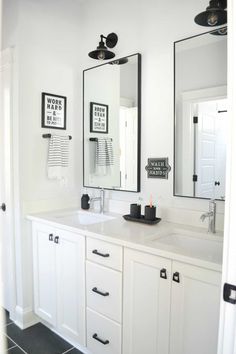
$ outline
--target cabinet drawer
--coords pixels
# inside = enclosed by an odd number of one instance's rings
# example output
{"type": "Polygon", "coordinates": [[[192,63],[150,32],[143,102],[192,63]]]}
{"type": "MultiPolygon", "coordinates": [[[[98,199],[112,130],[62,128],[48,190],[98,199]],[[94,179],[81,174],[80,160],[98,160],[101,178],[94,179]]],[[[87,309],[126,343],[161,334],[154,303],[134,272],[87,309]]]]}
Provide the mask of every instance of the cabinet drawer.
{"type": "Polygon", "coordinates": [[[87,238],[87,259],[106,266],[112,268],[122,271],[122,247],[117,245],[115,245],[110,243],[95,239],[87,238]]]}
{"type": "Polygon", "coordinates": [[[87,308],[87,346],[91,353],[96,354],[121,354],[121,327],[120,325],[93,311],[87,308]]]}
{"type": "Polygon", "coordinates": [[[122,302],[122,275],[121,273],[87,261],[86,267],[87,291],[87,306],[92,309],[108,317],[109,318],[118,322],[121,322],[122,302]]]}

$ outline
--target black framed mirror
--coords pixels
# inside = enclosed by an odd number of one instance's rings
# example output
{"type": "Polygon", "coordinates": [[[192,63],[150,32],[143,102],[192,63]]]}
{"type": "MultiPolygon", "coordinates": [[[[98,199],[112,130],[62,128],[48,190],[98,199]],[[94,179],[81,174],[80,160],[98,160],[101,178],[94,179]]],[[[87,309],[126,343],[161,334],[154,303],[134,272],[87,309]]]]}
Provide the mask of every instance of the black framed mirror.
{"type": "Polygon", "coordinates": [[[141,137],[141,54],[135,54],[122,58],[118,59],[87,69],[83,71],[83,183],[84,187],[109,189],[123,191],[136,192],[140,192],[140,159],[141,137]]]}
{"type": "Polygon", "coordinates": [[[226,144],[227,136],[227,37],[227,27],[223,30],[215,30],[178,41],[174,43],[174,195],[193,198],[225,200],[225,194],[226,144]]]}

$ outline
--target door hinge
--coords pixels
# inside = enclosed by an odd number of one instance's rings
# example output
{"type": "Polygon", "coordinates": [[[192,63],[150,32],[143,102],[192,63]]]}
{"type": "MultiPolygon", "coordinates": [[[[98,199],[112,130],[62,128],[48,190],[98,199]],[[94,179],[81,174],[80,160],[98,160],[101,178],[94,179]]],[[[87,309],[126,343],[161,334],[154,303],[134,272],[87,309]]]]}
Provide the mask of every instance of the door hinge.
{"type": "Polygon", "coordinates": [[[197,182],[198,180],[198,175],[194,174],[193,177],[193,182],[197,182]]]}
{"type": "Polygon", "coordinates": [[[127,127],[127,121],[125,121],[125,127],[127,127]]]}
{"type": "Polygon", "coordinates": [[[236,304],[236,287],[235,285],[231,285],[231,284],[226,283],[224,284],[223,293],[223,298],[225,302],[228,302],[232,304],[236,304]]]}
{"type": "Polygon", "coordinates": [[[198,123],[198,116],[194,116],[193,119],[193,123],[196,124],[198,123]]]}

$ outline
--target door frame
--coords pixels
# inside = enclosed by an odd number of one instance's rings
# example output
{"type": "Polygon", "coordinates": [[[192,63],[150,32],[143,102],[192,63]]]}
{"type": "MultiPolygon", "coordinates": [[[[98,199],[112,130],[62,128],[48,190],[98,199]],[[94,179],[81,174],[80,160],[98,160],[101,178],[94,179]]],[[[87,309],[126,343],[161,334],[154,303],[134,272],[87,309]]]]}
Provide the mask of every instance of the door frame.
{"type": "MultiPolygon", "coordinates": [[[[224,241],[222,277],[222,295],[223,293],[223,286],[225,282],[236,285],[236,260],[235,256],[236,252],[236,237],[235,233],[236,229],[236,220],[235,216],[236,204],[236,159],[235,155],[236,147],[236,123],[235,119],[236,115],[236,102],[235,98],[236,94],[236,72],[235,68],[236,56],[236,49],[235,45],[236,37],[236,4],[233,0],[229,0],[228,3],[228,94],[229,116],[229,132],[228,137],[227,160],[225,213],[224,241]]],[[[236,306],[223,301],[223,295],[221,299],[220,322],[218,348],[218,354],[236,354],[236,306]]]]}
{"type": "Polygon", "coordinates": [[[10,101],[9,106],[9,117],[7,138],[5,143],[8,145],[9,156],[8,171],[8,185],[6,197],[6,202],[8,214],[8,221],[10,225],[9,246],[9,268],[10,278],[9,282],[11,291],[10,292],[9,308],[10,312],[10,316],[12,320],[16,320],[16,305],[17,301],[16,296],[16,267],[15,244],[16,233],[19,228],[17,225],[17,220],[19,220],[19,172],[18,165],[19,167],[18,148],[18,120],[16,116],[16,107],[12,104],[15,102],[16,92],[15,75],[16,69],[14,64],[15,62],[14,57],[15,53],[13,48],[7,48],[0,52],[0,71],[3,72],[8,70],[9,74],[10,101]]]}

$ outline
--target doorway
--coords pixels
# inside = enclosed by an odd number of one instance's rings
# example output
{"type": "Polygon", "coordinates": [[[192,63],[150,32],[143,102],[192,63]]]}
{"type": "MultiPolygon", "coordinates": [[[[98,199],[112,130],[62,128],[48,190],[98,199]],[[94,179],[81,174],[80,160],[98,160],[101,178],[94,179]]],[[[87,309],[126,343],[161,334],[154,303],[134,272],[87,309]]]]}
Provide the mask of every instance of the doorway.
{"type": "Polygon", "coordinates": [[[228,124],[227,113],[227,99],[223,98],[221,99],[200,101],[194,104],[194,112],[196,112],[197,121],[195,121],[194,128],[194,170],[193,175],[197,176],[197,180],[193,182],[194,186],[194,195],[195,197],[225,200],[225,182],[226,160],[227,128],[228,124]]]}
{"type": "Polygon", "coordinates": [[[3,289],[1,306],[11,313],[11,316],[14,317],[15,305],[15,274],[14,235],[14,213],[15,209],[14,200],[14,195],[13,158],[13,77],[13,49],[6,49],[0,53],[0,121],[0,231],[1,235],[0,240],[1,264],[2,270],[1,289],[3,289]]]}

